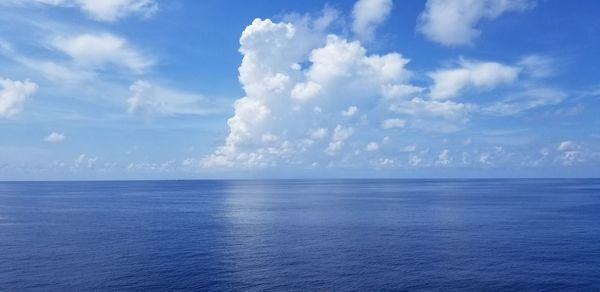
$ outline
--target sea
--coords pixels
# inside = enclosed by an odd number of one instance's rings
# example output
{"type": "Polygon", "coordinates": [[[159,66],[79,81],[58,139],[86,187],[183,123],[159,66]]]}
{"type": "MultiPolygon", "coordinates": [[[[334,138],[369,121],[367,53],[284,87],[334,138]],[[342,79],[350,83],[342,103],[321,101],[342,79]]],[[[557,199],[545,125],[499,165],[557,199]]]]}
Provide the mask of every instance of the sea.
{"type": "Polygon", "coordinates": [[[248,180],[0,182],[0,291],[600,291],[600,179],[401,179],[397,180],[248,180]]]}

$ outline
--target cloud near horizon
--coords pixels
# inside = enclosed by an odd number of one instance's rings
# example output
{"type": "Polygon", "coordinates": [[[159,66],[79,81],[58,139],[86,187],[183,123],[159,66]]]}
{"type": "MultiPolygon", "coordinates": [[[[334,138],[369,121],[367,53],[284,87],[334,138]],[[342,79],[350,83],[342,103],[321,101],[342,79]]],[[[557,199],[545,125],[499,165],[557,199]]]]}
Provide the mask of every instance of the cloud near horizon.
{"type": "MultiPolygon", "coordinates": [[[[456,67],[442,68],[427,74],[432,80],[428,88],[413,84],[414,72],[409,69],[410,60],[398,52],[371,54],[361,42],[330,33],[327,26],[316,26],[321,18],[315,17],[297,22],[274,22],[269,19],[256,19],[241,33],[239,50],[243,56],[239,71],[239,78],[246,95],[235,102],[235,114],[227,122],[230,131],[223,144],[214,153],[203,158],[200,165],[211,168],[228,167],[257,168],[281,165],[292,165],[309,168],[318,165],[340,166],[350,161],[372,158],[376,161],[385,161],[385,156],[366,158],[362,152],[396,154],[400,151],[393,146],[375,142],[397,138],[410,129],[428,132],[454,132],[464,127],[473,115],[513,115],[532,108],[557,104],[565,98],[565,94],[558,89],[543,86],[543,82],[533,82],[529,72],[536,71],[536,62],[508,64],[491,61],[478,61],[459,58],[456,67]],[[506,97],[491,101],[469,102],[462,101],[461,94],[466,93],[491,90],[499,87],[507,87],[506,97]]],[[[447,152],[443,152],[437,165],[446,166],[451,162],[447,152]]],[[[391,160],[387,160],[386,165],[391,166],[391,160]]]]}
{"type": "Polygon", "coordinates": [[[319,20],[302,23],[275,23],[268,19],[256,19],[244,31],[240,39],[240,51],[243,55],[239,78],[247,95],[235,102],[235,115],[227,121],[231,131],[225,142],[216,152],[203,160],[203,166],[244,166],[251,167],[272,165],[282,162],[294,164],[311,164],[326,157],[339,155],[355,148],[350,142],[351,137],[369,135],[369,123],[382,124],[373,113],[386,111],[381,103],[383,92],[389,87],[405,85],[410,80],[411,72],[404,67],[410,62],[399,53],[391,53],[383,55],[369,54],[359,41],[352,41],[316,28],[313,24],[319,20]],[[323,129],[320,133],[332,133],[317,140],[312,129],[323,129]],[[305,161],[298,153],[311,153],[311,161],[305,161]],[[303,69],[300,64],[308,61],[310,65],[303,69]],[[313,46],[304,46],[307,42],[313,46]]]}
{"type": "MultiPolygon", "coordinates": [[[[524,40],[536,29],[546,27],[545,18],[557,5],[580,9],[572,4],[547,4],[533,0],[433,0],[411,3],[389,0],[334,1],[326,5],[291,1],[281,7],[268,3],[255,3],[257,9],[237,9],[231,19],[215,14],[202,2],[191,1],[173,4],[155,0],[9,0],[0,3],[0,64],[0,125],[10,138],[1,142],[3,177],[42,174],[89,177],[151,174],[225,176],[264,174],[268,176],[322,175],[375,176],[447,174],[490,174],[487,170],[503,168],[502,175],[528,168],[523,174],[551,173],[556,169],[593,169],[600,159],[594,111],[598,106],[598,89],[592,52],[598,42],[583,29],[578,35],[566,33],[582,25],[573,20],[533,42],[506,42],[507,37],[524,40]],[[560,37],[573,46],[585,41],[590,48],[557,50],[549,40],[560,37]],[[98,137],[93,143],[80,134],[91,132],[98,137]]],[[[232,2],[215,2],[214,7],[231,13],[232,2]]],[[[588,21],[594,17],[581,8],[578,12],[588,21]]]]}

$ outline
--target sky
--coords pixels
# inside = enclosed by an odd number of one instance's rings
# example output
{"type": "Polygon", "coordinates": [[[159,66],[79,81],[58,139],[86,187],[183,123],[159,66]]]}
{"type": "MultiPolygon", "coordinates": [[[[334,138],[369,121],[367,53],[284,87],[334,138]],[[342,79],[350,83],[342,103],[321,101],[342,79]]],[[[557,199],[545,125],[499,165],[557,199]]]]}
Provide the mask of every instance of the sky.
{"type": "Polygon", "coordinates": [[[0,180],[283,178],[347,178],[598,177],[600,173],[600,34],[599,1],[521,0],[434,0],[282,1],[88,0],[0,0],[0,180]]]}

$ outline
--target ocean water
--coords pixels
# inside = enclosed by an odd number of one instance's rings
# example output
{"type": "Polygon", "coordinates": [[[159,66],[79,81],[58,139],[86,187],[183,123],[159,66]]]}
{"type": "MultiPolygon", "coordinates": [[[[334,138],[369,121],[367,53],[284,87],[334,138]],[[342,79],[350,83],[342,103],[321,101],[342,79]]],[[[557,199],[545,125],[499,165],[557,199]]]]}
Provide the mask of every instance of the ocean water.
{"type": "Polygon", "coordinates": [[[501,291],[524,290],[547,291],[600,291],[600,179],[564,180],[293,180],[86,182],[0,182],[0,291],[6,291],[175,290],[221,291],[380,291],[408,290],[501,291]]]}

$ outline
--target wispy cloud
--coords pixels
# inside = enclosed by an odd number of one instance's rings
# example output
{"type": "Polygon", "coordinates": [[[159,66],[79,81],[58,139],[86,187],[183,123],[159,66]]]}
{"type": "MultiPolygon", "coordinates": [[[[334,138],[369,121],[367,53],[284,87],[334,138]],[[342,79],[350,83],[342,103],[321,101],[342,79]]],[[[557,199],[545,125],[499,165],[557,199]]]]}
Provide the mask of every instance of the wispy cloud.
{"type": "Polygon", "coordinates": [[[71,7],[79,9],[95,20],[113,22],[125,17],[135,14],[147,17],[151,16],[157,12],[159,7],[157,2],[153,0],[107,0],[103,1],[91,0],[6,0],[3,5],[25,5],[36,6],[40,8],[53,6],[62,7],[71,7]]]}

